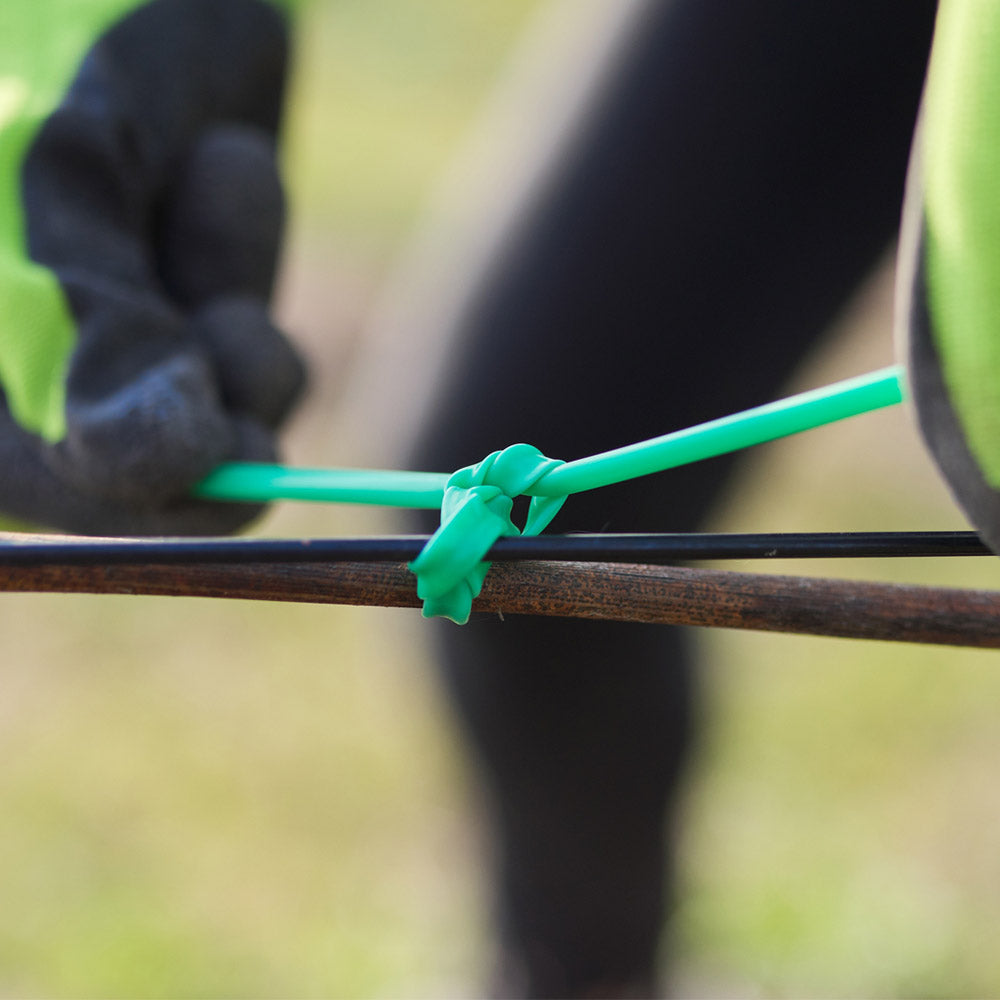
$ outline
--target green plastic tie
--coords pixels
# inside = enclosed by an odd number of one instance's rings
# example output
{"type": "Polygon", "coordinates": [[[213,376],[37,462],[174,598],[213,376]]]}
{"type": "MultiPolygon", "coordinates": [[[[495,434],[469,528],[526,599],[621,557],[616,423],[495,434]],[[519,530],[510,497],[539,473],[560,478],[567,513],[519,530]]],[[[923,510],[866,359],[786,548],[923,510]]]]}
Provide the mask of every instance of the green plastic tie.
{"type": "Polygon", "coordinates": [[[410,568],[418,577],[417,595],[424,601],[424,617],[446,617],[459,624],[467,623],[474,599],[478,597],[490,565],[483,557],[499,538],[520,535],[536,535],[546,528],[566,500],[566,496],[536,496],[531,499],[524,529],[520,531],[511,519],[514,498],[531,493],[534,486],[564,463],[546,457],[531,445],[518,444],[493,453],[478,464],[459,470],[449,479],[442,505],[441,524],[410,568]]]}
{"type": "Polygon", "coordinates": [[[902,402],[904,374],[901,366],[894,366],[846,380],[639,443],[568,463],[537,485],[539,495],[574,493],[610,485],[743,449],[902,402]]]}
{"type": "Polygon", "coordinates": [[[201,499],[258,503],[265,503],[277,500],[292,500],[388,506],[415,509],[437,509],[441,507],[449,475],[441,473],[325,468],[294,468],[278,464],[233,462],[221,465],[194,487],[193,494],[201,499]]]}
{"type": "Polygon", "coordinates": [[[905,396],[903,367],[893,366],[666,435],[568,463],[548,458],[528,444],[516,444],[453,474],[352,470],[290,469],[284,466],[232,463],[220,467],[194,489],[197,496],[208,499],[266,502],[278,499],[301,499],[420,508],[442,508],[441,525],[410,567],[417,576],[425,617],[442,616],[462,624],[468,619],[473,601],[479,594],[490,565],[483,558],[498,538],[520,534],[533,535],[544,531],[570,494],[610,485],[770,441],[902,402],[905,396]],[[523,495],[532,498],[524,530],[519,530],[511,519],[514,498],[523,495]]]}

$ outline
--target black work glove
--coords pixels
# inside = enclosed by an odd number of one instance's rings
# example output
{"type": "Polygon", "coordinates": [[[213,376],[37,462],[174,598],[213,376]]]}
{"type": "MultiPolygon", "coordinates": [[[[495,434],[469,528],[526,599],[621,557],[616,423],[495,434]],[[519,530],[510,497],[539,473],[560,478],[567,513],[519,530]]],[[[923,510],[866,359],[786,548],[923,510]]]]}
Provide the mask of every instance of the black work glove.
{"type": "MultiPolygon", "coordinates": [[[[23,157],[21,190],[28,256],[56,277],[68,310],[69,348],[64,357],[41,358],[42,384],[4,379],[5,400],[0,409],[0,511],[36,523],[84,533],[127,534],[223,533],[235,529],[259,512],[257,507],[190,500],[191,485],[228,459],[275,460],[274,433],[303,387],[303,367],[267,314],[285,211],[274,155],[288,52],[285,25],[279,12],[258,0],[156,0],[141,5],[104,33],[83,60],[62,102],[43,121],[23,157]]],[[[50,354],[59,339],[42,335],[38,340],[50,354]]]]}

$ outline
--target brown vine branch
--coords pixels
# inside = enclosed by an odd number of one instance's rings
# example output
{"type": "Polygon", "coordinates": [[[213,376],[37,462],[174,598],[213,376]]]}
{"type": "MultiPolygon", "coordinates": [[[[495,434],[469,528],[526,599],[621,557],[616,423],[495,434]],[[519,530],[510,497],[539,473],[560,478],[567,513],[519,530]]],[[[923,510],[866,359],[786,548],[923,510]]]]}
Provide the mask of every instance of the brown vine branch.
{"type": "MultiPolygon", "coordinates": [[[[883,640],[1000,648],[1000,594],[991,592],[662,566],[527,561],[494,565],[474,610],[478,612],[538,615],[731,628],[883,640]]],[[[325,562],[89,564],[73,561],[0,566],[0,591],[162,595],[400,607],[418,607],[413,575],[402,564],[374,562],[325,562]]]]}

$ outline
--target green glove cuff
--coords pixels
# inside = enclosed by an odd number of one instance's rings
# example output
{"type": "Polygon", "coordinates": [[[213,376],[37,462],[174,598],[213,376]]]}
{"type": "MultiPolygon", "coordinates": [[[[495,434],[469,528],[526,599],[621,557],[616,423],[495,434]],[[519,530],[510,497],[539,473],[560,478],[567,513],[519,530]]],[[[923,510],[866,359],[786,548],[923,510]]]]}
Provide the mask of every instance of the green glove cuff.
{"type": "Polygon", "coordinates": [[[924,103],[920,150],[924,190],[924,268],[930,324],[944,385],[971,453],[990,487],[1000,488],[1000,173],[1000,5],[992,0],[944,0],[940,5],[924,103]]]}
{"type": "Polygon", "coordinates": [[[86,51],[106,28],[139,3],[133,0],[4,0],[0,26],[0,64],[5,68],[0,80],[0,379],[11,413],[23,427],[54,442],[64,435],[64,375],[75,340],[74,324],[59,284],[52,273],[28,259],[20,187],[22,159],[40,127],[61,100],[86,51]]]}
{"type": "MultiPolygon", "coordinates": [[[[66,434],[65,401],[65,376],[76,341],[75,325],[59,281],[48,269],[30,260],[26,239],[21,187],[23,160],[43,124],[62,101],[87,52],[107,29],[142,4],[143,0],[2,0],[0,7],[0,141],[0,382],[10,413],[21,427],[54,443],[66,434]]],[[[274,6],[287,9],[297,6],[295,0],[275,0],[274,6]]]]}

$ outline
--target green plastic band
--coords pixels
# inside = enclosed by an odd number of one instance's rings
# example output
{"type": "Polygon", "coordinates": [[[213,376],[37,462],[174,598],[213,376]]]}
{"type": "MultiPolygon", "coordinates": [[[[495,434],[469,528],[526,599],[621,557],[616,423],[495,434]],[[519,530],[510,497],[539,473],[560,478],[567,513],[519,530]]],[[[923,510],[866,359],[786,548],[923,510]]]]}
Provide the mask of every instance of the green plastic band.
{"type": "Polygon", "coordinates": [[[442,509],[441,525],[410,567],[418,578],[418,595],[424,600],[424,616],[444,616],[461,624],[467,620],[490,565],[482,558],[500,537],[539,534],[552,520],[569,494],[602,487],[759,444],[899,403],[905,398],[903,368],[894,366],[667,435],[569,463],[547,458],[529,444],[516,444],[454,474],[352,470],[290,469],[284,466],[235,463],[222,466],[196,487],[195,495],[209,499],[266,502],[279,499],[300,499],[442,509]],[[521,495],[532,497],[525,528],[520,531],[510,518],[514,499],[521,495]]]}
{"type": "Polygon", "coordinates": [[[193,489],[194,495],[203,499],[260,503],[281,499],[386,506],[417,509],[436,509],[441,507],[449,474],[347,469],[294,468],[278,464],[229,463],[217,468],[193,489]]]}
{"type": "Polygon", "coordinates": [[[547,477],[537,488],[537,495],[560,495],[598,488],[740,450],[747,447],[788,436],[880,408],[900,403],[903,398],[903,372],[900,366],[894,366],[722,418],[636,444],[568,463],[547,477]]]}
{"type": "Polygon", "coordinates": [[[534,487],[564,463],[546,457],[529,444],[518,444],[492,454],[476,465],[458,471],[449,479],[442,506],[441,524],[410,568],[418,577],[418,595],[424,602],[424,617],[445,617],[463,625],[470,617],[472,602],[479,594],[490,566],[483,557],[500,537],[539,534],[551,521],[566,500],[565,496],[532,497],[523,533],[511,519],[514,498],[531,493],[534,487]]]}

